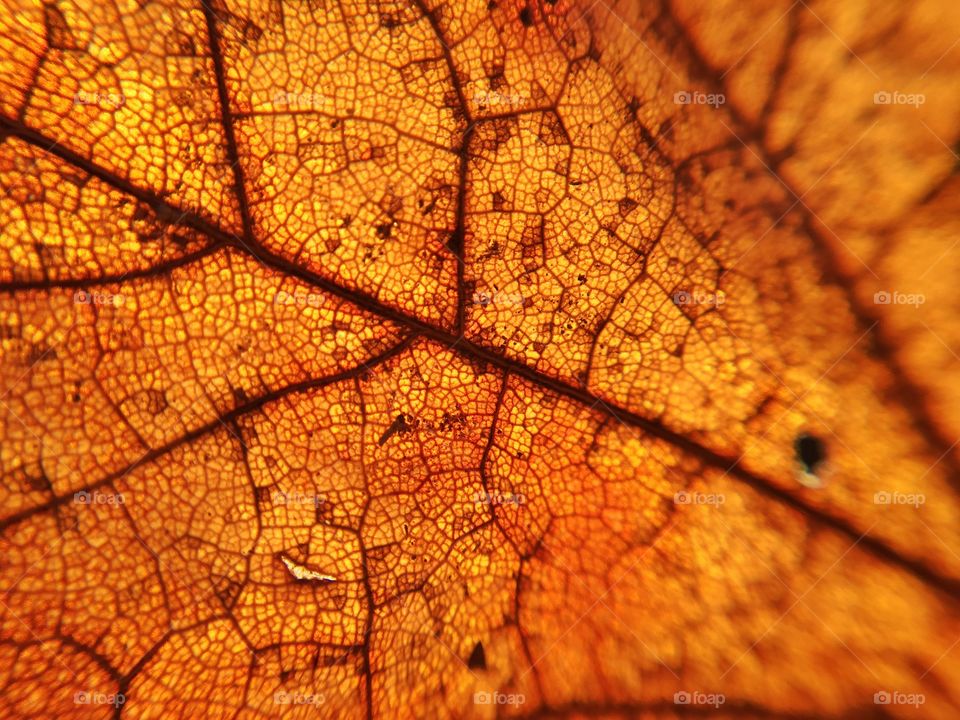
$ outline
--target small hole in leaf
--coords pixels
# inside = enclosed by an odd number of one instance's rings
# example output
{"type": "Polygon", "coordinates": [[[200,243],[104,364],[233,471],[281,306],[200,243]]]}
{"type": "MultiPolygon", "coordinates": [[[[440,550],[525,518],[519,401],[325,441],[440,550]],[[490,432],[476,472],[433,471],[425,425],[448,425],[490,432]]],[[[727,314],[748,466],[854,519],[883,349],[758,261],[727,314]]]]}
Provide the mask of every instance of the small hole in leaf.
{"type": "Polygon", "coordinates": [[[482,643],[478,641],[475,645],[468,660],[468,667],[471,669],[487,670],[485,652],[482,643]]]}
{"type": "Polygon", "coordinates": [[[822,487],[824,478],[820,477],[827,455],[826,446],[822,439],[812,434],[802,433],[795,439],[794,446],[796,459],[800,466],[799,480],[803,485],[813,488],[822,487]]]}
{"type": "Polygon", "coordinates": [[[816,472],[817,468],[826,460],[826,447],[822,440],[816,436],[804,433],[798,436],[795,442],[795,447],[797,458],[808,472],[816,472]]]}

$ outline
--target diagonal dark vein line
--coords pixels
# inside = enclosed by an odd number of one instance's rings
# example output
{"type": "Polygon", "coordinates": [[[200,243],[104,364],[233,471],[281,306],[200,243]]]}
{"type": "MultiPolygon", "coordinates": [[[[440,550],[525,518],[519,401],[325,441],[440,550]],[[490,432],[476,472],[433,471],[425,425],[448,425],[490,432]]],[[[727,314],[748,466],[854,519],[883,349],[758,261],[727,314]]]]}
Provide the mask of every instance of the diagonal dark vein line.
{"type": "MultiPolygon", "coordinates": [[[[267,404],[289,396],[323,388],[333,384],[361,376],[401,353],[410,346],[416,335],[410,334],[388,349],[350,369],[319,378],[313,378],[290,384],[269,392],[238,405],[231,410],[219,415],[211,421],[188,432],[172,441],[151,450],[126,466],[84,487],[88,491],[101,488],[124,477],[136,467],[152,462],[241,417],[260,409],[267,404]]],[[[70,502],[76,489],[66,495],[57,496],[46,502],[14,513],[0,521],[0,533],[27,518],[70,502]]]]}
{"type": "Polygon", "coordinates": [[[164,195],[138,187],[127,179],[97,164],[21,122],[0,114],[0,140],[6,137],[15,137],[47,153],[59,158],[65,162],[127,194],[149,205],[159,219],[169,218],[172,225],[179,225],[193,229],[219,241],[234,242],[238,239],[236,235],[197,213],[179,208],[167,201],[164,195]]]}
{"type": "Polygon", "coordinates": [[[220,39],[215,12],[205,0],[200,0],[207,25],[211,55],[214,67],[226,146],[227,159],[231,166],[234,178],[234,190],[238,201],[244,238],[252,242],[254,235],[242,166],[240,159],[230,107],[229,95],[226,84],[226,77],[220,39]]]}
{"type": "MultiPolygon", "coordinates": [[[[264,266],[341,298],[368,312],[445,346],[452,352],[486,363],[592,408],[598,413],[612,417],[668,442],[710,466],[725,472],[759,492],[854,540],[860,539],[863,533],[844,517],[814,506],[791,494],[772,481],[742,467],[739,457],[723,455],[668,428],[659,421],[644,417],[581,387],[573,385],[466,339],[462,336],[408,314],[358,290],[350,290],[269,250],[253,239],[245,240],[194,213],[185,213],[154,193],[133,186],[130,182],[57,145],[51,152],[122,191],[129,193],[154,207],[161,216],[180,217],[180,223],[205,233],[222,246],[229,246],[254,258],[264,266]]],[[[899,566],[931,585],[948,592],[960,593],[960,579],[944,576],[917,559],[901,555],[880,540],[868,535],[860,540],[860,545],[886,561],[899,566]]],[[[0,130],[45,149],[52,143],[48,138],[15,122],[0,117],[0,130]]],[[[20,289],[60,287],[66,283],[32,281],[16,283],[0,283],[0,293],[20,289]]],[[[181,439],[188,442],[203,434],[202,428],[181,439]]],[[[19,515],[0,522],[0,530],[18,520],[19,515]]],[[[91,285],[97,281],[86,280],[75,284],[91,285]]],[[[297,388],[292,387],[280,392],[295,392],[297,388]]],[[[326,384],[322,379],[307,382],[326,384]]]]}
{"type": "MultiPolygon", "coordinates": [[[[840,271],[839,257],[834,245],[820,227],[822,223],[803,202],[798,202],[795,212],[800,216],[804,230],[821,259],[819,266],[827,282],[841,289],[861,332],[868,332],[871,337],[875,356],[891,370],[892,384],[897,402],[909,412],[920,432],[934,446],[934,455],[942,457],[942,462],[948,469],[948,481],[954,489],[960,491],[960,460],[954,452],[955,438],[949,438],[933,420],[922,389],[911,380],[906,368],[895,353],[896,341],[885,330],[880,318],[872,315],[854,291],[851,280],[840,271]]],[[[771,152],[764,141],[763,122],[768,121],[772,106],[767,105],[756,124],[750,122],[732,101],[724,106],[737,126],[748,129],[743,135],[745,140],[752,141],[761,160],[771,170],[773,175],[794,198],[800,199],[805,194],[780,172],[787,158],[783,152],[776,155],[771,152]]],[[[726,84],[701,51],[684,26],[671,11],[670,2],[663,2],[663,14],[673,27],[677,40],[696,74],[718,90],[726,89],[726,84]]],[[[785,69],[780,65],[778,71],[782,73],[785,69]]]]}

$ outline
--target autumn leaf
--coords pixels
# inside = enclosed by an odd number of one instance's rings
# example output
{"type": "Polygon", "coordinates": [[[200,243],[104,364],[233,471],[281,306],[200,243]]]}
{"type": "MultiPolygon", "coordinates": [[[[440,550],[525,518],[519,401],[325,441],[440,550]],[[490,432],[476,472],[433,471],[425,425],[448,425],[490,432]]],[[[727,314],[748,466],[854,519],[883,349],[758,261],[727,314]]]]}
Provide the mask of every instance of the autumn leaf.
{"type": "Polygon", "coordinates": [[[256,0],[117,2],[4,0],[0,21],[0,548],[0,717],[160,718],[605,716],[950,717],[960,710],[960,360],[957,292],[960,7],[952,3],[514,0],[378,3],[256,0]]]}

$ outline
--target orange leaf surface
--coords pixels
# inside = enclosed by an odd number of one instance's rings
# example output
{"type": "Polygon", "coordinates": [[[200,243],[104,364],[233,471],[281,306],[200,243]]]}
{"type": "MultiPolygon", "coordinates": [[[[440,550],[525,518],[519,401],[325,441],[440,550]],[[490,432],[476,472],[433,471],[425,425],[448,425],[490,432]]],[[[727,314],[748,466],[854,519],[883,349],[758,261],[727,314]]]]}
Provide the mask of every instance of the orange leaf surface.
{"type": "Polygon", "coordinates": [[[723,717],[954,716],[960,709],[960,374],[957,272],[960,9],[951,3],[538,0],[356,2],[249,0],[123,2],[4,0],[0,20],[0,677],[0,717],[251,718],[669,717],[691,713],[723,717]]]}

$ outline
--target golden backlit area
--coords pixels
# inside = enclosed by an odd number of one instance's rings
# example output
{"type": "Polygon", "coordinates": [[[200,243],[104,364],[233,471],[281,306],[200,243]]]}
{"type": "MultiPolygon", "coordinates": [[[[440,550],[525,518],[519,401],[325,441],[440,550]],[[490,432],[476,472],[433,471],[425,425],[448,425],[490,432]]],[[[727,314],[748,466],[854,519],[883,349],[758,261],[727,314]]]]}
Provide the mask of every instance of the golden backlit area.
{"type": "Polygon", "coordinates": [[[0,719],[109,719],[782,718],[960,718],[960,3],[940,0],[0,0],[0,719]]]}

